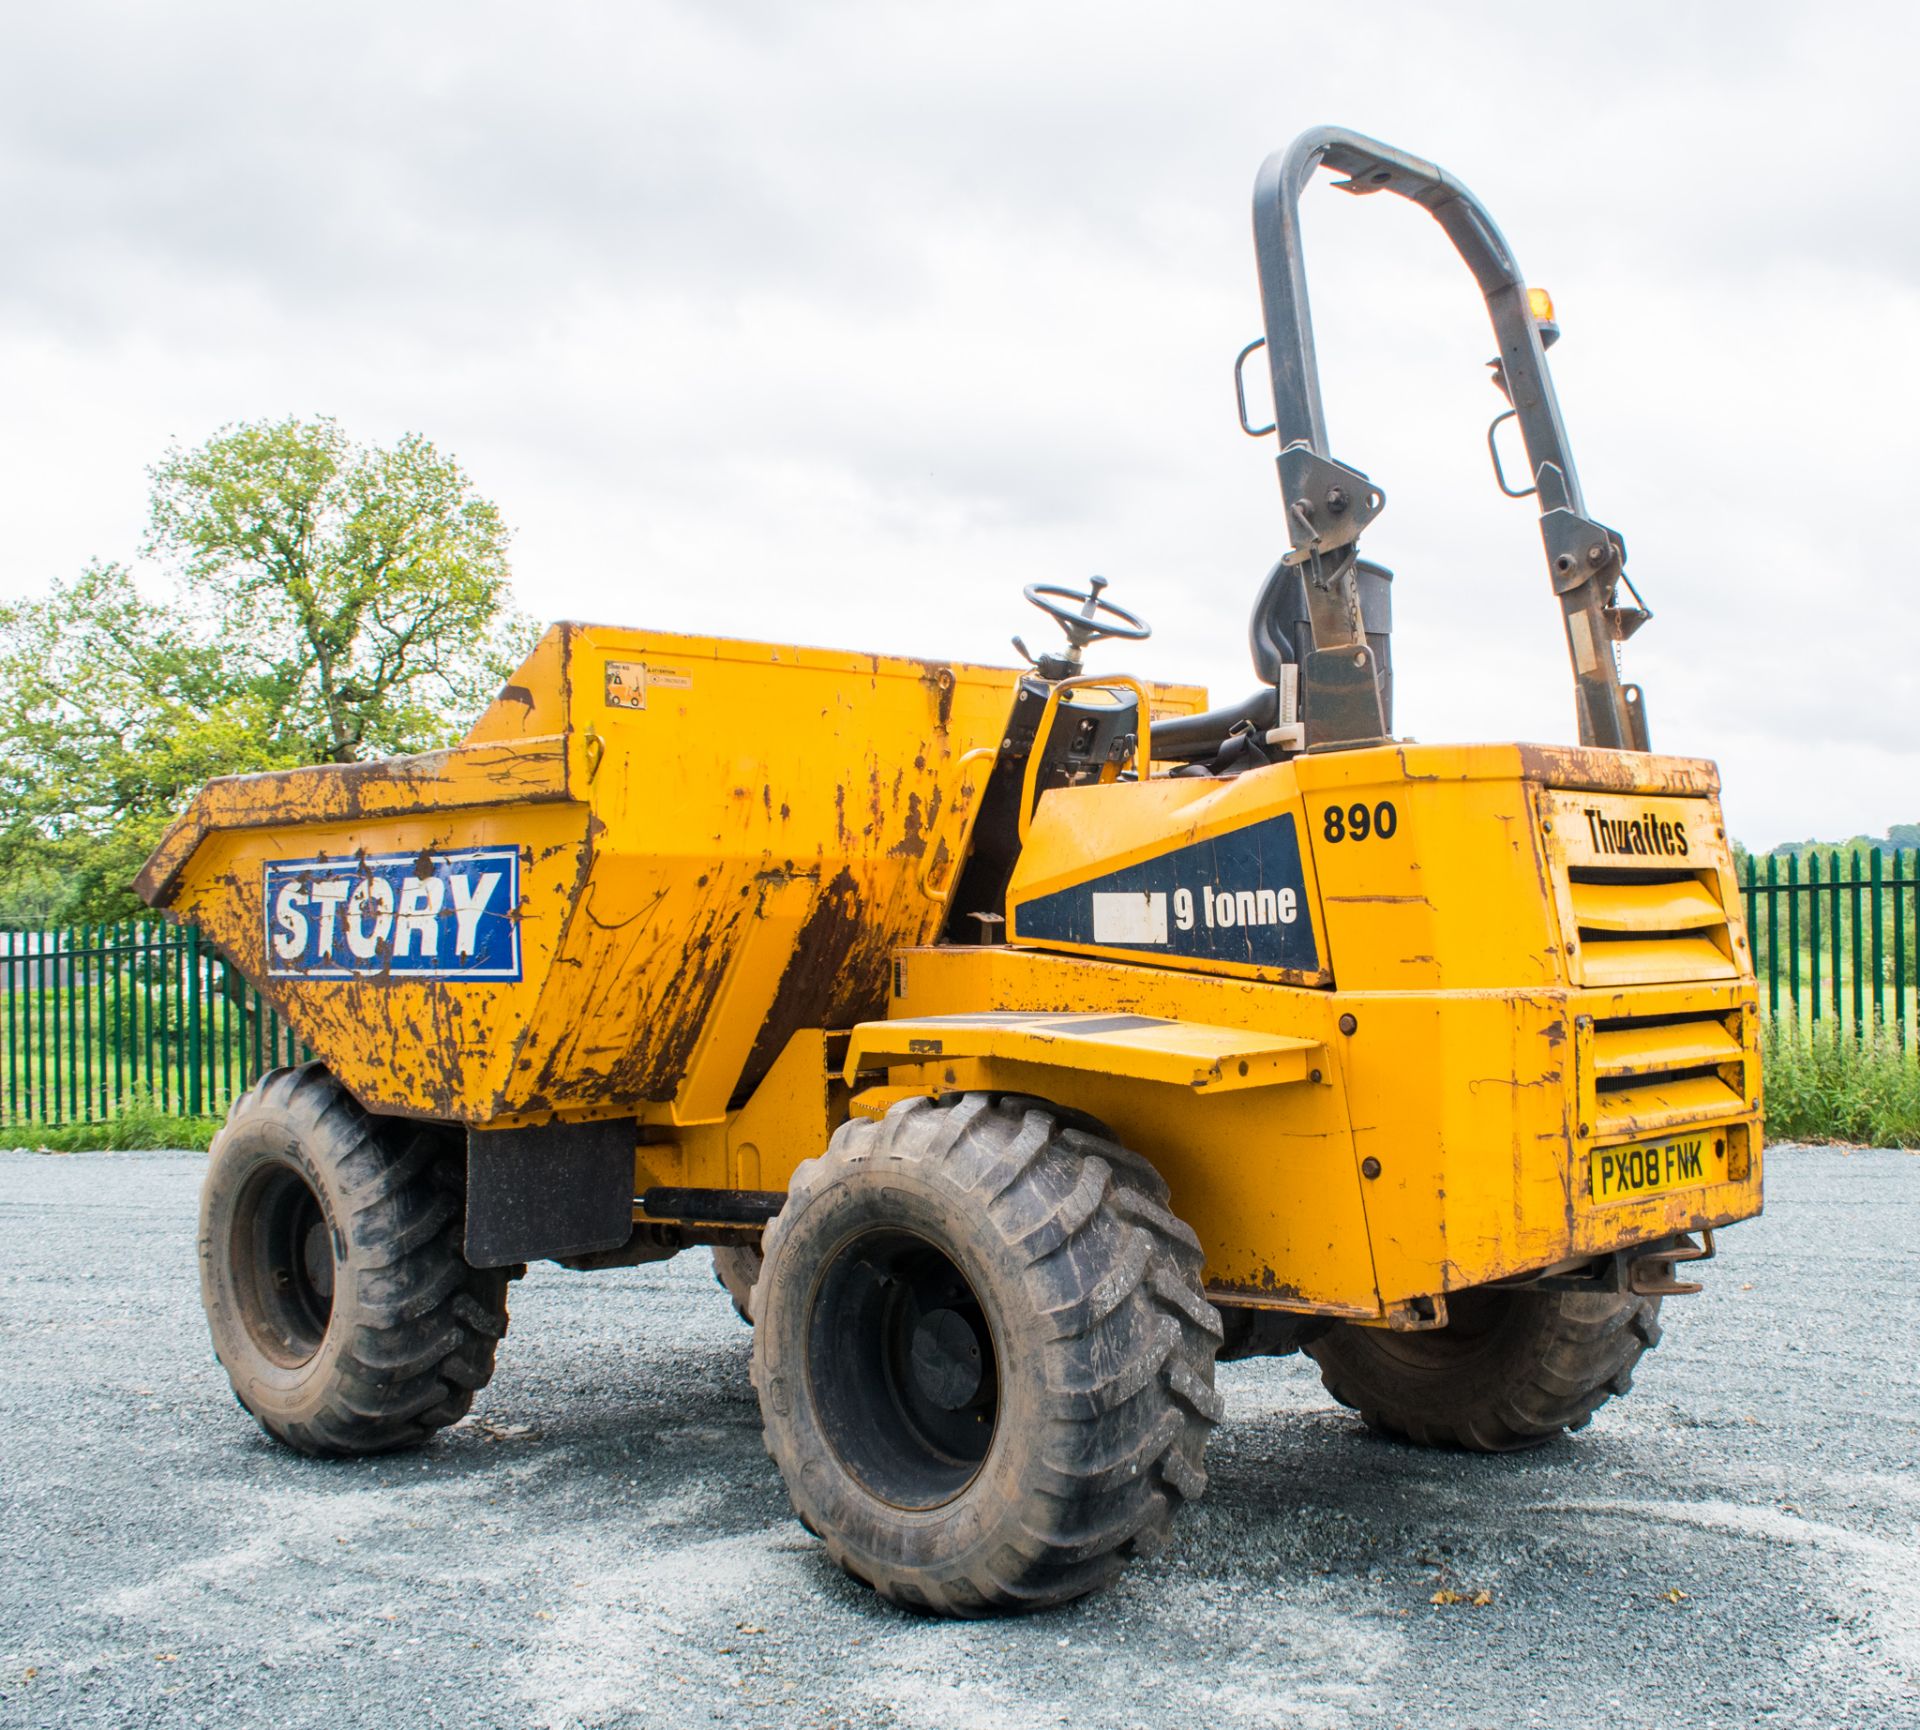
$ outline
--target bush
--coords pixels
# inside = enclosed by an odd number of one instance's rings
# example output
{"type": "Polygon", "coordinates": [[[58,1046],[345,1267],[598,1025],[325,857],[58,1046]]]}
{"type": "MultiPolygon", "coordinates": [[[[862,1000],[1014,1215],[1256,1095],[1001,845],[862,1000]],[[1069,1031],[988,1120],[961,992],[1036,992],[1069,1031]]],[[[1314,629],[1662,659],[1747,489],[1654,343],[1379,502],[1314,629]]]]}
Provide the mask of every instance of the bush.
{"type": "Polygon", "coordinates": [[[1912,1047],[1904,1049],[1886,1029],[1867,1029],[1858,1034],[1830,1023],[1810,1025],[1785,1017],[1767,1025],[1762,1038],[1768,1140],[1920,1148],[1920,1057],[1912,1047]]]}

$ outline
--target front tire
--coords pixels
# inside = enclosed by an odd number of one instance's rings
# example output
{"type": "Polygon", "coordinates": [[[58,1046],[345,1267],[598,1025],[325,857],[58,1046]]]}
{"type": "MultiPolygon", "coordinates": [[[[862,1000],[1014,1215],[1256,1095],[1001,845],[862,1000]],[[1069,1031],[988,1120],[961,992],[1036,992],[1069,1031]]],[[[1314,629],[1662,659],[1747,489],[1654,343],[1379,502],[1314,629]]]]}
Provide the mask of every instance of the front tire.
{"type": "Polygon", "coordinates": [[[1450,1296],[1447,1328],[1405,1333],[1340,1323],[1303,1348],[1318,1362],[1326,1390],[1376,1430],[1416,1444],[1492,1452],[1523,1450],[1585,1426],[1602,1403],[1629,1390],[1634,1366],[1660,1340],[1659,1299],[1623,1294],[1481,1289],[1450,1296]]]}
{"type": "Polygon", "coordinates": [[[462,1259],[462,1179],[457,1143],[439,1126],[371,1117],[319,1064],[270,1072],[236,1103],[211,1148],[202,1194],[199,1252],[203,1300],[215,1349],[240,1402],[270,1436],[303,1453],[324,1457],[374,1454],[414,1445],[464,1416],[493,1371],[497,1341],[506,1333],[508,1281],[523,1269],[473,1269],[462,1259]]]}
{"type": "Polygon", "coordinates": [[[765,1270],[756,1288],[753,1373],[772,1454],[799,1516],[846,1571],[896,1604],[953,1615],[1035,1610],[1064,1603],[1108,1584],[1132,1556],[1155,1554],[1167,1540],[1175,1510],[1205,1489],[1204,1446],[1222,1407],[1212,1383],[1221,1322],[1201,1293],[1199,1241],[1168,1209],[1166,1186],[1139,1157],[1034,1103],[975,1094],[944,1102],[910,1098],[878,1121],[854,1119],[837,1131],[826,1154],[795,1171],[785,1208],[765,1233],[765,1270]]]}

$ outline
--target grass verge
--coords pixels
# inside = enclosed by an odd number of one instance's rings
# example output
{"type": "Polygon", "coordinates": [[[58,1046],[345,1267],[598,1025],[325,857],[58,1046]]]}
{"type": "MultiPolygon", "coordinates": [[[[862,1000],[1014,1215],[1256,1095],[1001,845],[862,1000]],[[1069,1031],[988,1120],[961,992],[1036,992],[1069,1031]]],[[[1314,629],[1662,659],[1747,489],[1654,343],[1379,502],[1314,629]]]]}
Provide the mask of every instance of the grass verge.
{"type": "Polygon", "coordinates": [[[1769,1141],[1839,1143],[1920,1149],[1920,1059],[1912,1048],[1902,1049],[1885,1029],[1871,1029],[1859,1035],[1830,1025],[1809,1025],[1784,1018],[1765,1027],[1762,1054],[1766,1105],[1765,1128],[1769,1141]]]}
{"type": "Polygon", "coordinates": [[[23,1149],[63,1153],[163,1149],[207,1150],[222,1121],[218,1118],[200,1118],[168,1114],[149,1102],[130,1101],[113,1117],[97,1122],[55,1125],[25,1124],[0,1128],[0,1149],[23,1149]]]}

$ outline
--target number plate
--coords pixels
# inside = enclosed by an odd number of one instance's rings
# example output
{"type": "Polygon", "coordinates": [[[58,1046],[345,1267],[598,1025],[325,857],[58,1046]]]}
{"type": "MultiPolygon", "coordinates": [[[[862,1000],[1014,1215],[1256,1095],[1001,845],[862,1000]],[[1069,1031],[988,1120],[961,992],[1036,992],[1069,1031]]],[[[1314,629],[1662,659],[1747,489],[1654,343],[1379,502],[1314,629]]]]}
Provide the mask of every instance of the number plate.
{"type": "Polygon", "coordinates": [[[1707,1179],[1706,1159],[1709,1137],[1701,1133],[1614,1148],[1596,1149],[1592,1152],[1592,1196],[1597,1203],[1629,1200],[1705,1183],[1707,1179]]]}

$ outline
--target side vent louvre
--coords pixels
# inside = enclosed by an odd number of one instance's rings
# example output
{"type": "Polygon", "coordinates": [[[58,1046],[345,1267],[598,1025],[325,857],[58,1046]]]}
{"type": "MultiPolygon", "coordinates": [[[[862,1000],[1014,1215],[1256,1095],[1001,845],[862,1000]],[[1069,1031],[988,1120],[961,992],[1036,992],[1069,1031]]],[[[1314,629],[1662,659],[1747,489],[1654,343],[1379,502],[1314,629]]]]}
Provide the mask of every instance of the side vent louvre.
{"type": "Polygon", "coordinates": [[[1657,1016],[1604,1019],[1594,1024],[1590,1049],[1595,1138],[1631,1133],[1652,1124],[1744,1110],[1748,1080],[1740,1010],[1730,1014],[1657,1016]]]}
{"type": "Polygon", "coordinates": [[[1602,986],[1731,979],[1739,976],[1715,872],[1658,868],[1643,870],[1621,867],[1573,866],[1567,870],[1577,942],[1570,966],[1575,984],[1602,986]]]}

